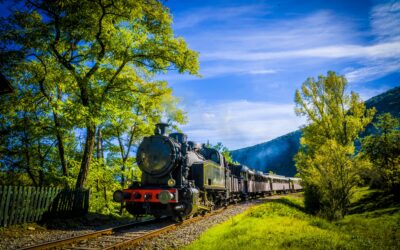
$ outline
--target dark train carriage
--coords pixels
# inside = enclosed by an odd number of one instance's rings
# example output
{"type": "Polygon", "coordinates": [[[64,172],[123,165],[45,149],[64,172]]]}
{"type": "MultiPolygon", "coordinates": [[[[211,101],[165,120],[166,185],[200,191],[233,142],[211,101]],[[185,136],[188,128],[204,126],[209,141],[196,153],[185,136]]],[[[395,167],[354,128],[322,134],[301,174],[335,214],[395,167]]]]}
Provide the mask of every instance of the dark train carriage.
{"type": "Polygon", "coordinates": [[[259,190],[260,194],[264,195],[267,194],[272,194],[272,192],[270,180],[267,175],[260,171],[258,172],[259,186],[259,190]]]}
{"type": "Polygon", "coordinates": [[[229,168],[231,175],[231,184],[232,188],[231,193],[231,200],[236,201],[240,199],[245,199],[248,195],[249,171],[249,168],[243,165],[239,164],[229,164],[229,168]]]}
{"type": "Polygon", "coordinates": [[[256,195],[262,195],[263,191],[262,184],[263,186],[263,183],[262,172],[258,171],[255,171],[254,180],[255,178],[255,191],[254,191],[256,195]]]}
{"type": "Polygon", "coordinates": [[[253,170],[249,169],[247,172],[248,176],[248,193],[252,196],[256,194],[256,182],[255,178],[256,172],[253,170]]]}
{"type": "Polygon", "coordinates": [[[229,191],[230,189],[231,196],[235,197],[235,196],[239,194],[241,190],[239,185],[240,185],[241,180],[240,173],[240,165],[232,164],[228,164],[229,173],[229,177],[228,179],[230,183],[229,186],[230,186],[229,191]]]}
{"type": "Polygon", "coordinates": [[[302,191],[301,180],[300,178],[291,177],[290,179],[289,177],[290,186],[290,190],[293,192],[297,192],[302,191]]]}
{"type": "Polygon", "coordinates": [[[269,174],[268,177],[271,181],[272,185],[272,190],[276,192],[277,193],[286,193],[290,191],[290,184],[289,179],[284,176],[277,175],[273,175],[269,174]]]}

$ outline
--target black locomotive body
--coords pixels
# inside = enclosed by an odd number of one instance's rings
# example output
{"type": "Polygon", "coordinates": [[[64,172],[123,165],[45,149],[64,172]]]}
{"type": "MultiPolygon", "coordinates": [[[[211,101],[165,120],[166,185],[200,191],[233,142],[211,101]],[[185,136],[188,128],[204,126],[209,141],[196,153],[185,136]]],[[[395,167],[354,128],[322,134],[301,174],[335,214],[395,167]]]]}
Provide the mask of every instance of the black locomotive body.
{"type": "Polygon", "coordinates": [[[181,219],[209,211],[216,207],[220,207],[239,200],[286,190],[296,191],[301,189],[300,181],[294,178],[291,183],[287,177],[287,189],[280,177],[269,176],[252,170],[242,165],[228,164],[222,154],[216,150],[187,140],[187,135],[180,133],[165,134],[166,124],[156,124],[155,135],[144,138],[137,151],[137,163],[142,172],[142,178],[141,182],[131,186],[127,189],[114,192],[114,201],[123,202],[128,212],[134,215],[150,214],[156,217],[163,216],[169,216],[181,219]]]}

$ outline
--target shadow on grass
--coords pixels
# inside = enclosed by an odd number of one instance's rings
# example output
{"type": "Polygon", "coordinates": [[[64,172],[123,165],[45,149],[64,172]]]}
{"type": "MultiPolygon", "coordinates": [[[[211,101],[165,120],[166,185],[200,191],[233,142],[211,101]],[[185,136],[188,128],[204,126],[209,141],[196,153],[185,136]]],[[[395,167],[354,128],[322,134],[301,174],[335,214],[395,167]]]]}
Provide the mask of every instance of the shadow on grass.
{"type": "Polygon", "coordinates": [[[362,198],[358,201],[350,205],[349,214],[354,214],[358,213],[371,212],[380,209],[384,209],[393,208],[388,210],[389,211],[387,212],[392,211],[400,210],[400,197],[397,196],[393,194],[382,192],[384,191],[374,191],[362,198]]]}
{"type": "Polygon", "coordinates": [[[302,212],[306,213],[306,211],[304,207],[287,199],[283,198],[278,198],[280,199],[276,199],[270,200],[270,202],[277,203],[288,206],[292,208],[296,209],[302,212]]]}

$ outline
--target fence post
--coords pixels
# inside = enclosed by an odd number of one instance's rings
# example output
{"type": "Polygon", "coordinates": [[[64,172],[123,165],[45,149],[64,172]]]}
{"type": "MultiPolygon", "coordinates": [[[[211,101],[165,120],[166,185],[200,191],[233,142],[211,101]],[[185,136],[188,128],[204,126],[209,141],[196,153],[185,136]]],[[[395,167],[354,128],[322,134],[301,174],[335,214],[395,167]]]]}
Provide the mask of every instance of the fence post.
{"type": "Polygon", "coordinates": [[[12,191],[11,186],[8,186],[6,190],[7,190],[7,196],[5,204],[4,217],[4,226],[7,226],[8,225],[9,213],[8,215],[10,200],[12,191]]]}
{"type": "Polygon", "coordinates": [[[4,211],[6,192],[6,187],[4,186],[0,186],[0,226],[4,225],[3,224],[4,218],[5,213],[4,215],[4,211]]]}
{"type": "Polygon", "coordinates": [[[26,196],[24,204],[25,210],[24,209],[23,219],[23,223],[26,223],[27,221],[28,216],[30,212],[31,197],[32,187],[27,187],[25,193],[26,191],[26,196]]]}

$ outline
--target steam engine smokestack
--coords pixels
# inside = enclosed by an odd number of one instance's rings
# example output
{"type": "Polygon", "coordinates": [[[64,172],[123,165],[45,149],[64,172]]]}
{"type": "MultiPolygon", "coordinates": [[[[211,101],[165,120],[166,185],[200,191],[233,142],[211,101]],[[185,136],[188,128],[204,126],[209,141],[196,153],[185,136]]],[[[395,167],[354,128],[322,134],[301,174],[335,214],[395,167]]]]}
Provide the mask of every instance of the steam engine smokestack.
{"type": "Polygon", "coordinates": [[[166,128],[170,125],[166,123],[159,123],[157,124],[156,125],[155,132],[154,130],[155,135],[164,135],[162,136],[166,135],[166,128]]]}

